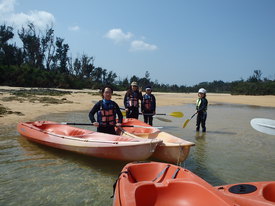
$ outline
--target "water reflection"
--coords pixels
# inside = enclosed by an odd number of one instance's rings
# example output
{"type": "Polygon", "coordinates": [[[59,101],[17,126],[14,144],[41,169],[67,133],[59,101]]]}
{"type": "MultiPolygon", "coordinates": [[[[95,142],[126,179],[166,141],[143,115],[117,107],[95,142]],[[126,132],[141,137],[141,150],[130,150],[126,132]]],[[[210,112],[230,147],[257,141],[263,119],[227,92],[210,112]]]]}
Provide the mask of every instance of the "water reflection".
{"type": "MultiPolygon", "coordinates": [[[[124,162],[94,158],[44,146],[29,142],[25,138],[18,135],[14,126],[0,128],[0,152],[1,156],[0,163],[0,205],[79,205],[111,205],[112,186],[122,168],[126,163],[124,162]]],[[[185,105],[183,106],[158,107],[158,113],[169,113],[173,111],[181,111],[185,114],[185,118],[164,117],[171,121],[165,121],[155,118],[154,126],[163,126],[163,130],[181,138],[194,142],[196,146],[191,148],[189,157],[182,165],[198,175],[213,185],[220,185],[241,182],[274,180],[275,174],[274,164],[275,160],[275,137],[260,133],[251,128],[249,123],[252,118],[259,117],[274,119],[275,110],[271,108],[253,107],[230,105],[209,105],[206,133],[195,133],[195,118],[191,120],[186,128],[182,128],[183,122],[194,113],[194,105],[185,105]]],[[[55,114],[41,117],[37,120],[50,120],[58,122],[88,122],[88,111],[62,114],[55,114]]],[[[96,130],[92,126],[87,129],[96,130]]]]}

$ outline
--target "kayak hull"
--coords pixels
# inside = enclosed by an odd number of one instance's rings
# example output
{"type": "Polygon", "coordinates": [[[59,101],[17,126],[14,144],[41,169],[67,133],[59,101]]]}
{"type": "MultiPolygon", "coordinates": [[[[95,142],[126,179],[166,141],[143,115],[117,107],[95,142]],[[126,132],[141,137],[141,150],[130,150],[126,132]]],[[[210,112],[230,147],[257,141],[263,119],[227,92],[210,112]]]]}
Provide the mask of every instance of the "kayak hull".
{"type": "Polygon", "coordinates": [[[172,145],[168,146],[167,144],[163,143],[162,143],[158,145],[155,151],[152,156],[152,158],[166,162],[177,164],[178,164],[185,161],[187,158],[189,154],[191,146],[190,145],[182,146],[176,145],[172,145]]]}
{"type": "Polygon", "coordinates": [[[102,158],[126,161],[132,161],[145,160],[149,158],[153,153],[156,147],[161,141],[147,141],[147,142],[140,138],[131,138],[124,136],[106,134],[78,128],[66,125],[58,125],[57,123],[48,121],[33,122],[19,123],[17,127],[18,132],[29,140],[43,145],[86,155],[95,157],[102,158]]]}
{"type": "Polygon", "coordinates": [[[226,185],[214,187],[190,171],[181,167],[172,164],[156,162],[148,162],[144,163],[129,163],[123,168],[116,182],[114,194],[113,206],[141,206],[145,205],[164,206],[168,205],[179,206],[234,206],[268,206],[275,205],[275,181],[255,182],[226,185]]]}
{"type": "MultiPolygon", "coordinates": [[[[153,159],[156,159],[162,161],[171,163],[178,164],[184,161],[185,161],[189,154],[190,150],[191,147],[195,145],[193,142],[190,142],[183,139],[177,137],[166,132],[161,131],[158,129],[153,127],[149,128],[134,128],[128,127],[130,128],[125,128],[121,129],[121,134],[127,135],[130,136],[136,136],[147,139],[158,139],[162,140],[162,143],[158,145],[153,155],[152,156],[153,159]]],[[[150,125],[136,119],[124,119],[123,124],[124,125],[138,125],[143,126],[150,127],[150,125]]]]}
{"type": "Polygon", "coordinates": [[[151,162],[146,163],[128,163],[123,169],[116,183],[113,205],[118,206],[124,205],[131,206],[151,205],[160,206],[165,206],[169,205],[178,206],[193,206],[202,205],[209,206],[207,205],[216,206],[236,206],[233,201],[223,195],[209,184],[188,170],[172,164],[151,162]]]}

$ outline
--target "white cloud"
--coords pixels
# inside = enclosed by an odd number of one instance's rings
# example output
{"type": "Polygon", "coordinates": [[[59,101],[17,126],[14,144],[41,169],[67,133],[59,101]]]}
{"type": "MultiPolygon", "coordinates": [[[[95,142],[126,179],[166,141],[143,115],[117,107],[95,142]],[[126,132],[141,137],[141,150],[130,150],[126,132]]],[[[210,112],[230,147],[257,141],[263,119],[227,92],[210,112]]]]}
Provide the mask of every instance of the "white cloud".
{"type": "Polygon", "coordinates": [[[54,16],[50,13],[45,11],[39,11],[35,10],[28,13],[16,13],[14,9],[14,8],[16,1],[14,0],[2,0],[0,4],[0,17],[2,22],[0,23],[6,23],[11,24],[18,27],[25,26],[29,23],[33,23],[36,26],[40,28],[44,28],[48,25],[52,25],[55,21],[55,20],[54,16]]]}
{"type": "Polygon", "coordinates": [[[80,27],[78,26],[72,26],[68,28],[70,31],[76,31],[80,30],[80,27]]]}
{"type": "Polygon", "coordinates": [[[141,51],[143,50],[152,51],[157,49],[157,46],[155,45],[149,44],[141,40],[135,40],[131,42],[130,52],[131,51],[141,51]]]}
{"type": "Polygon", "coordinates": [[[15,0],[2,0],[0,4],[0,14],[6,13],[13,12],[14,8],[15,0]]]}
{"type": "Polygon", "coordinates": [[[132,33],[128,32],[129,33],[125,33],[120,29],[113,29],[109,30],[105,36],[105,37],[115,41],[115,43],[116,43],[129,40],[133,35],[132,33]]]}

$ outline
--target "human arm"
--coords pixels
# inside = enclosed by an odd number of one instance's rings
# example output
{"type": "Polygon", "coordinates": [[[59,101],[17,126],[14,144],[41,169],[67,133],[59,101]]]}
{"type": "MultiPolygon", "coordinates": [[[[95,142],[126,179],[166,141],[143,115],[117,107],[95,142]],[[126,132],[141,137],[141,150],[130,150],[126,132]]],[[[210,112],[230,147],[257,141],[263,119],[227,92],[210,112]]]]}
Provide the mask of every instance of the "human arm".
{"type": "Polygon", "coordinates": [[[154,95],[152,95],[152,108],[154,115],[156,112],[156,99],[154,95]]]}
{"type": "Polygon", "coordinates": [[[96,112],[97,113],[100,109],[100,102],[97,102],[93,107],[89,113],[89,118],[92,124],[95,124],[93,125],[97,126],[97,122],[98,123],[95,118],[94,116],[96,112]]]}

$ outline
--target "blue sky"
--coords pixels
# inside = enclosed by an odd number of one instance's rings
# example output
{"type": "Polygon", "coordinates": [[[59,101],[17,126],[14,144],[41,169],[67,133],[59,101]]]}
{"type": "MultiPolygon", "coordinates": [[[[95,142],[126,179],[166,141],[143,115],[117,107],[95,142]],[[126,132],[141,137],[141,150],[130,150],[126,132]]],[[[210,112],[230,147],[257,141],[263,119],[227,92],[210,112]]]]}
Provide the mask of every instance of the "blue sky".
{"type": "Polygon", "coordinates": [[[60,0],[0,0],[0,22],[19,28],[30,20],[42,30],[48,24],[53,24],[56,36],[63,38],[70,47],[70,54],[74,58],[79,57],[83,54],[95,57],[95,66],[116,72],[119,77],[124,78],[133,76],[144,77],[146,70],[150,73],[151,80],[161,83],[191,86],[204,81],[220,80],[228,82],[247,78],[252,75],[254,70],[261,70],[264,78],[275,79],[275,0],[169,0],[80,0],[76,1],[60,0]]]}

